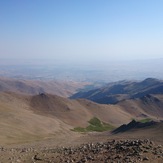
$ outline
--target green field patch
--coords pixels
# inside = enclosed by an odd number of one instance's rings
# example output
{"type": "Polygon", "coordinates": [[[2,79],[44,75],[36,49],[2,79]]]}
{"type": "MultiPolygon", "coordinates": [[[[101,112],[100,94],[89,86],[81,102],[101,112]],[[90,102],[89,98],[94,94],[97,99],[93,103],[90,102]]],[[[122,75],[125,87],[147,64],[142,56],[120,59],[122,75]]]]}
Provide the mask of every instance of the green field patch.
{"type": "Polygon", "coordinates": [[[152,121],[152,119],[148,118],[143,119],[139,120],[139,122],[144,123],[152,121]]]}
{"type": "Polygon", "coordinates": [[[113,128],[115,127],[107,123],[101,121],[97,118],[95,117],[93,118],[89,121],[88,120],[89,125],[85,128],[79,127],[74,128],[73,131],[80,132],[94,132],[92,131],[101,132],[111,130],[115,129],[113,128]]]}

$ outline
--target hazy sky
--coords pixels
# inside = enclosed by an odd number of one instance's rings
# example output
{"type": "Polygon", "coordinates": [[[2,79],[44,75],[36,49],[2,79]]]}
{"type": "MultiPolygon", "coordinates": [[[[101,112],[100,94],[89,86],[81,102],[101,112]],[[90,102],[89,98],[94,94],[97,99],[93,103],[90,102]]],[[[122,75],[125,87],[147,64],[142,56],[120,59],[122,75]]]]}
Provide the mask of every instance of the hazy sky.
{"type": "Polygon", "coordinates": [[[34,58],[59,59],[78,61],[94,60],[129,59],[163,58],[163,0],[0,0],[0,58],[25,58],[30,59],[34,58]]]}

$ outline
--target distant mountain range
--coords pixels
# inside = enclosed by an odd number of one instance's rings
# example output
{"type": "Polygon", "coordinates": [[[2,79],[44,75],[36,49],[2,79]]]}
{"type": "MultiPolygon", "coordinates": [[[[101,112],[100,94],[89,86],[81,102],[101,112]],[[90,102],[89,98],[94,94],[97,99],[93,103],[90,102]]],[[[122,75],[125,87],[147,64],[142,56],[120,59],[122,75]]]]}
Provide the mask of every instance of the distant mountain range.
{"type": "Polygon", "coordinates": [[[110,83],[100,88],[94,89],[86,92],[82,92],[82,91],[75,94],[70,97],[71,99],[75,99],[82,98],[90,100],[98,103],[105,104],[115,104],[119,102],[127,99],[131,99],[140,98],[145,96],[149,94],[162,94],[163,92],[163,81],[161,80],[156,79],[152,78],[148,78],[144,80],[139,82],[135,81],[123,81],[112,83],[110,83]]]}
{"type": "Polygon", "coordinates": [[[78,89],[81,89],[85,87],[88,83],[84,82],[67,81],[51,80],[36,80],[18,79],[8,78],[0,77],[0,92],[12,92],[31,95],[36,95],[40,93],[47,93],[64,97],[68,97],[76,92],[77,92],[78,89]]]}

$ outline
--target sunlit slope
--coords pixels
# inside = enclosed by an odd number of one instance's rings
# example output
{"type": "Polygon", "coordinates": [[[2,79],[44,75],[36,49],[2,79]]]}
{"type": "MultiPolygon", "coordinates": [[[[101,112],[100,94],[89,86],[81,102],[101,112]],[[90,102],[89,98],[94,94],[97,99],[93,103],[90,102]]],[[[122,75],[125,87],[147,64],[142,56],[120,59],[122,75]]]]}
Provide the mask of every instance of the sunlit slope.
{"type": "Polygon", "coordinates": [[[140,117],[144,118],[149,117],[150,117],[156,120],[162,120],[163,118],[163,95],[147,95],[140,98],[128,100],[125,100],[117,104],[118,106],[122,107],[122,108],[125,112],[129,112],[132,115],[139,118],[140,117]]]}
{"type": "Polygon", "coordinates": [[[133,119],[141,119],[145,118],[158,119],[163,119],[162,106],[162,97],[160,94],[158,97],[154,96],[148,96],[146,100],[146,104],[143,105],[144,99],[128,100],[122,102],[116,105],[110,105],[98,104],[94,102],[87,100],[83,99],[77,100],[72,100],[54,95],[46,94],[43,93],[33,96],[16,94],[10,92],[6,93],[0,93],[0,144],[6,144],[33,141],[40,140],[48,138],[56,138],[57,141],[59,137],[66,138],[75,136],[76,133],[70,130],[76,127],[87,127],[90,120],[94,117],[96,117],[102,121],[116,127],[129,122],[133,119]]]}
{"type": "Polygon", "coordinates": [[[131,118],[132,120],[132,116],[126,112],[122,110],[119,106],[107,105],[102,105],[86,100],[72,100],[64,98],[57,96],[46,94],[39,94],[41,95],[32,96],[30,105],[32,110],[36,113],[39,114],[46,116],[55,117],[70,125],[75,127],[78,126],[84,126],[88,125],[88,121],[93,117],[97,117],[103,121],[110,123],[113,125],[117,126],[122,123],[130,121],[131,118]]]}
{"type": "Polygon", "coordinates": [[[58,119],[56,118],[52,118],[36,114],[35,114],[30,110],[28,105],[28,101],[26,101],[21,97],[15,97],[8,94],[1,94],[0,97],[0,134],[0,140],[1,144],[6,144],[24,142],[39,140],[45,138],[53,137],[64,134],[69,134],[70,127],[62,122],[58,119]]]}
{"type": "Polygon", "coordinates": [[[18,93],[31,95],[35,95],[40,93],[47,92],[51,94],[59,95],[60,96],[67,97],[71,95],[76,92],[79,88],[83,88],[87,83],[83,83],[72,81],[65,81],[49,80],[45,81],[41,80],[28,80],[18,79],[6,78],[0,77],[0,92],[6,92],[8,91],[18,93]]]}
{"type": "Polygon", "coordinates": [[[72,100],[64,98],[57,96],[46,94],[42,94],[34,96],[30,96],[20,95],[13,93],[0,93],[0,139],[0,143],[3,144],[17,143],[24,142],[40,140],[48,138],[55,138],[57,139],[61,137],[73,137],[75,133],[70,130],[77,126],[85,127],[88,125],[88,121],[93,117],[97,117],[101,120],[115,126],[118,126],[123,123],[127,123],[132,118],[127,112],[121,111],[118,107],[114,106],[101,105],[85,100],[72,100]]]}

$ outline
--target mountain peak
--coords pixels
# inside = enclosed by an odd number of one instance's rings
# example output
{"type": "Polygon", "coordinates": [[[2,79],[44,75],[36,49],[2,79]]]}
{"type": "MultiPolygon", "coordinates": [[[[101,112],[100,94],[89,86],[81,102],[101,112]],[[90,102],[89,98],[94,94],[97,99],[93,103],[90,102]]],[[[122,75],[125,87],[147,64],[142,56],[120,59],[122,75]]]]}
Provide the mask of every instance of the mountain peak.
{"type": "Polygon", "coordinates": [[[142,83],[146,83],[146,84],[150,83],[154,83],[159,82],[159,80],[155,78],[146,78],[146,79],[142,81],[142,83]]]}

